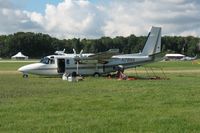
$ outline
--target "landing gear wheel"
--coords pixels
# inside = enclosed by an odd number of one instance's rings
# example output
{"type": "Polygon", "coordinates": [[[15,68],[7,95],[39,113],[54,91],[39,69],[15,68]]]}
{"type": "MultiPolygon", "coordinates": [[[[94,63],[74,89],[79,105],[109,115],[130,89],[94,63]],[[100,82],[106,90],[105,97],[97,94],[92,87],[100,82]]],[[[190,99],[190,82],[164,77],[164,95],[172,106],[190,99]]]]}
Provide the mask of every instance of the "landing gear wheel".
{"type": "Polygon", "coordinates": [[[100,77],[100,74],[98,73],[94,73],[93,76],[97,78],[98,77],[100,77]]]}
{"type": "Polygon", "coordinates": [[[23,78],[28,78],[28,74],[23,74],[23,78]]]}
{"type": "Polygon", "coordinates": [[[109,78],[112,78],[112,75],[111,74],[107,74],[108,79],[109,78]]]}

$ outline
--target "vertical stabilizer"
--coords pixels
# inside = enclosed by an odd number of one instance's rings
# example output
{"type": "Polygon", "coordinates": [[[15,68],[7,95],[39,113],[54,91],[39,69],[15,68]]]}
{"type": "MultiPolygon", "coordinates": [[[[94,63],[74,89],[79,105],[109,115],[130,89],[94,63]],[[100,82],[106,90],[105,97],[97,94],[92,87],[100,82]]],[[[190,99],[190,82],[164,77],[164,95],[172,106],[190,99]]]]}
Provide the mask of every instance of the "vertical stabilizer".
{"type": "Polygon", "coordinates": [[[161,52],[161,27],[152,27],[151,31],[150,31],[145,45],[142,52],[142,55],[151,55],[156,54],[161,52]]]}

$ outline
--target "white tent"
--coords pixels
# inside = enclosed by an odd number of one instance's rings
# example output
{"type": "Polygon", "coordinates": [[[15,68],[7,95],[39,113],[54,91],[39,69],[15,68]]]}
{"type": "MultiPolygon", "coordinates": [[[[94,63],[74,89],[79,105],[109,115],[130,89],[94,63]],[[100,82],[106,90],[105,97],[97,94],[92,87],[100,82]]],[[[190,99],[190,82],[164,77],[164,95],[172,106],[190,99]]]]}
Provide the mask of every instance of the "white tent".
{"type": "Polygon", "coordinates": [[[28,59],[28,56],[23,55],[21,52],[18,52],[18,53],[10,58],[15,59],[28,59]]]}

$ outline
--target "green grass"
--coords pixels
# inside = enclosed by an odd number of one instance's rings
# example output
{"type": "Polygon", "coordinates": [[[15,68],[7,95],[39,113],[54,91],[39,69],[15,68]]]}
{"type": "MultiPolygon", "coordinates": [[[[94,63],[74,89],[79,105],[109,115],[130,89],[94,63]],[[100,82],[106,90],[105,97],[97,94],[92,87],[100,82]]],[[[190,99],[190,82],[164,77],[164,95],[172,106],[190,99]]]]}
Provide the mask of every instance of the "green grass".
{"type": "MultiPolygon", "coordinates": [[[[14,133],[18,132],[23,133],[63,133],[117,133],[148,132],[169,132],[175,133],[179,132],[183,133],[200,132],[200,73],[186,73],[169,73],[167,74],[170,80],[146,80],[120,81],[112,79],[86,77],[83,82],[71,83],[63,81],[59,78],[46,78],[32,75],[27,79],[23,79],[21,73],[0,73],[0,132],[5,133],[14,133]]],[[[193,66],[190,62],[161,62],[150,65],[155,67],[164,66],[168,69],[179,70],[179,65],[183,69],[199,69],[200,65],[193,66]]],[[[10,67],[10,63],[4,64],[0,63],[0,71],[15,71],[19,67],[25,64],[23,63],[16,63],[10,67]]]]}
{"type": "Polygon", "coordinates": [[[24,65],[31,64],[30,62],[0,62],[0,71],[15,71],[19,68],[24,65]]]}
{"type": "Polygon", "coordinates": [[[32,63],[39,62],[39,60],[34,59],[31,59],[27,60],[0,60],[0,71],[14,71],[18,69],[20,67],[24,65],[31,64],[32,63]]]}

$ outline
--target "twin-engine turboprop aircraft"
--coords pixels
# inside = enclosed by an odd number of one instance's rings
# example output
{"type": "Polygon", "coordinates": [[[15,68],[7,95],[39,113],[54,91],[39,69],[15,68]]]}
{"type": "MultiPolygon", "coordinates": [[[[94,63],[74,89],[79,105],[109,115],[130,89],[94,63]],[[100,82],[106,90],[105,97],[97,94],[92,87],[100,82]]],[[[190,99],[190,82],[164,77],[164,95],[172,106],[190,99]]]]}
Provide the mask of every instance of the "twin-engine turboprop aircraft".
{"type": "Polygon", "coordinates": [[[118,54],[119,50],[113,49],[111,49],[108,51],[95,54],[93,53],[84,54],[82,53],[83,51],[80,52],[80,54],[76,54],[76,52],[73,48],[74,54],[65,54],[64,51],[56,51],[57,55],[52,55],[42,58],[40,62],[24,66],[19,68],[18,71],[22,72],[24,77],[28,77],[28,74],[45,75],[50,76],[61,75],[64,73],[71,73],[75,72],[80,75],[91,75],[98,76],[102,74],[109,74],[109,73],[117,71],[119,66],[123,66],[123,69],[125,69],[138,66],[154,61],[155,57],[156,54],[160,53],[161,49],[161,28],[159,27],[152,27],[152,28],[149,34],[145,45],[142,51],[143,52],[132,54],[118,54]]]}

